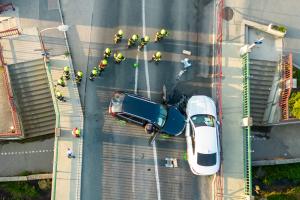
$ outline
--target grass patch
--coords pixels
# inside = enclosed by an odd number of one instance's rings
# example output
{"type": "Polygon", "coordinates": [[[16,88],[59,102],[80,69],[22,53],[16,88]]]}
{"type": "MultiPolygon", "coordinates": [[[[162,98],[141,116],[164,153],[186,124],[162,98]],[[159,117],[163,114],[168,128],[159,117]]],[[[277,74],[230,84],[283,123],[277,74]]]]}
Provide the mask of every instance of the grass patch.
{"type": "Polygon", "coordinates": [[[289,164],[285,165],[264,166],[260,167],[253,167],[253,186],[254,190],[253,194],[256,194],[256,197],[261,197],[255,199],[265,198],[268,200],[295,200],[300,199],[300,164],[289,164]]]}
{"type": "Polygon", "coordinates": [[[22,200],[33,199],[39,196],[39,193],[37,188],[33,185],[31,185],[27,182],[7,182],[5,183],[0,183],[0,188],[9,193],[10,194],[12,199],[18,200],[22,200]]]}
{"type": "Polygon", "coordinates": [[[277,181],[285,179],[292,181],[300,182],[300,164],[296,163],[298,164],[277,165],[273,166],[269,166],[259,167],[255,167],[253,168],[254,176],[257,176],[255,177],[260,178],[258,175],[258,170],[262,170],[265,175],[265,176],[262,177],[264,183],[270,185],[274,183],[274,181],[277,181]]]}

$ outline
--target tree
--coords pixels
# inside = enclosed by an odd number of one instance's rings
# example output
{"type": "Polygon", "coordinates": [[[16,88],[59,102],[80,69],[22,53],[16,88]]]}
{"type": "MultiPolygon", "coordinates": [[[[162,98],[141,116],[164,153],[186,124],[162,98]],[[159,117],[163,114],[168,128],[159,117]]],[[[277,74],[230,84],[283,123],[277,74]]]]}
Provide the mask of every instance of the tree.
{"type": "Polygon", "coordinates": [[[293,107],[292,112],[291,114],[297,118],[298,119],[300,119],[300,100],[296,101],[296,102],[293,107]]]}
{"type": "Polygon", "coordinates": [[[288,103],[289,107],[289,111],[291,112],[295,103],[299,98],[300,100],[300,92],[292,92],[292,93],[289,98],[288,103]]]}

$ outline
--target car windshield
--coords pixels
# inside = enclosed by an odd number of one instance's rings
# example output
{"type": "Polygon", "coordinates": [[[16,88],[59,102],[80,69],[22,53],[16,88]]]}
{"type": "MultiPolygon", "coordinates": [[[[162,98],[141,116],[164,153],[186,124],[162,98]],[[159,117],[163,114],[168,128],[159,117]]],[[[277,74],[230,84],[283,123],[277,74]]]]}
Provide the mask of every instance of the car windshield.
{"type": "Polygon", "coordinates": [[[204,126],[215,127],[215,118],[213,116],[205,114],[198,114],[200,115],[195,115],[191,117],[191,119],[195,127],[204,126]]]}
{"type": "Polygon", "coordinates": [[[216,164],[216,153],[208,154],[207,154],[198,153],[197,158],[197,164],[203,166],[212,166],[216,164]]]}
{"type": "Polygon", "coordinates": [[[167,116],[167,109],[162,105],[160,105],[159,114],[157,118],[156,122],[158,126],[163,127],[165,123],[167,116]]]}

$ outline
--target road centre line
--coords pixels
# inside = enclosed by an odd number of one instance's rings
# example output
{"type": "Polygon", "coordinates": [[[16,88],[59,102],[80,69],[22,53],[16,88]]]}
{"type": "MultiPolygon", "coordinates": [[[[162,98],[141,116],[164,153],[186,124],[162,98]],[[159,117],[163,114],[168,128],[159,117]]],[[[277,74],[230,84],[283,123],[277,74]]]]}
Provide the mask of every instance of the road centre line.
{"type": "Polygon", "coordinates": [[[45,149],[43,150],[36,150],[28,151],[12,152],[1,152],[0,154],[1,156],[12,155],[28,154],[39,153],[44,153],[51,152],[55,151],[53,149],[49,150],[45,149]]]}
{"type": "Polygon", "coordinates": [[[135,84],[134,93],[137,94],[137,89],[138,81],[138,63],[139,57],[137,53],[136,59],[136,63],[135,63],[137,66],[135,66],[135,84]]]}
{"type": "MultiPolygon", "coordinates": [[[[156,146],[156,142],[154,141],[152,146],[153,148],[154,161],[155,171],[156,184],[157,192],[157,199],[160,200],[161,200],[160,186],[158,170],[157,153],[156,146]]],[[[145,45],[144,49],[144,53],[145,71],[146,79],[147,91],[147,95],[149,99],[151,99],[150,90],[149,74],[148,65],[147,52],[147,48],[145,45]]],[[[145,13],[145,0],[142,0],[142,14],[143,32],[143,36],[147,35],[146,34],[146,30],[145,13]]]]}

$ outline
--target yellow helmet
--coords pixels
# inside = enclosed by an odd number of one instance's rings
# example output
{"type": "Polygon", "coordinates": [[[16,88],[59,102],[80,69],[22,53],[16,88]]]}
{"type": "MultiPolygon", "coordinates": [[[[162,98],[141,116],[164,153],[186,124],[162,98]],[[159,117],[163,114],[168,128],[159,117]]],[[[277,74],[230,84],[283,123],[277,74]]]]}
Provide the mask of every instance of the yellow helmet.
{"type": "Polygon", "coordinates": [[[149,42],[150,41],[150,37],[149,36],[145,36],[144,39],[145,42],[149,42]]]}
{"type": "Polygon", "coordinates": [[[160,57],[161,55],[161,51],[160,53],[159,51],[155,53],[155,55],[156,57],[160,57]]]}
{"type": "Polygon", "coordinates": [[[123,34],[123,30],[119,29],[121,30],[118,30],[118,35],[123,36],[124,32],[123,34]]]}
{"type": "Polygon", "coordinates": [[[164,35],[168,32],[164,29],[161,29],[160,34],[162,35],[164,35]]]}
{"type": "Polygon", "coordinates": [[[105,53],[110,54],[111,52],[110,48],[106,48],[105,51],[105,53]]]}
{"type": "Polygon", "coordinates": [[[108,63],[106,59],[104,59],[101,61],[102,65],[107,65],[107,63],[108,63]]]}
{"type": "Polygon", "coordinates": [[[138,39],[138,35],[134,34],[133,36],[132,34],[132,40],[136,41],[138,39]]]}

